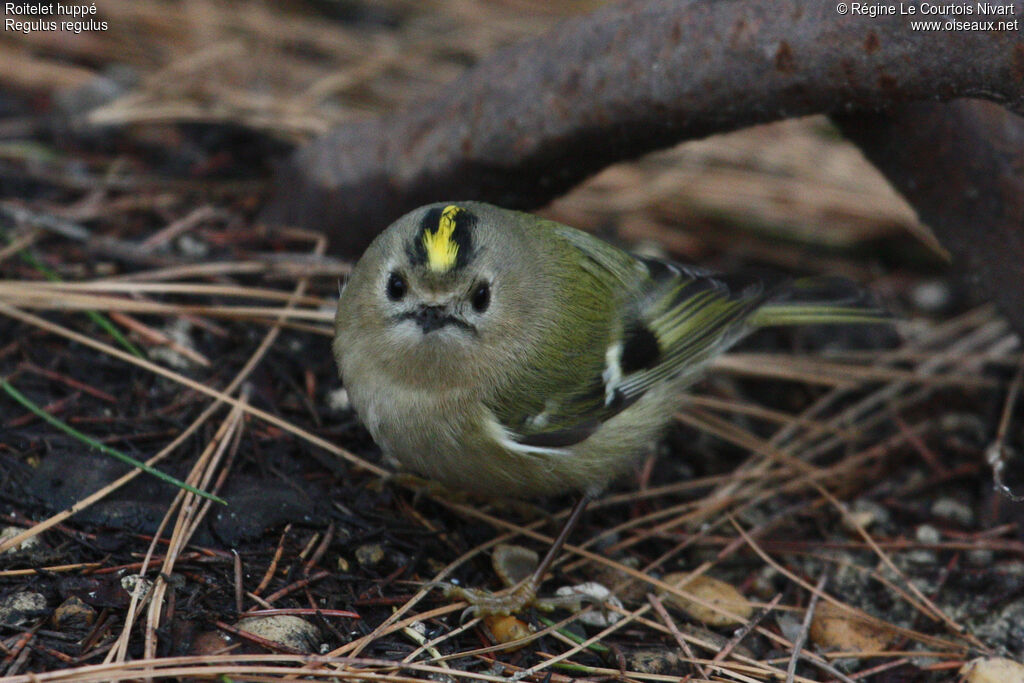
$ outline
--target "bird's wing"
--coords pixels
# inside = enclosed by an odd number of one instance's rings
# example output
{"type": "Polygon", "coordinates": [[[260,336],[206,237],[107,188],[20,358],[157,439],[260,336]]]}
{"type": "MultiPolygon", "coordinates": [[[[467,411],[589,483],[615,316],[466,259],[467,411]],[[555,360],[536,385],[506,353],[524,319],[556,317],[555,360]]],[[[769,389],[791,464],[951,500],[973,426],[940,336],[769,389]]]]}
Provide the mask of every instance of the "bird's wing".
{"type": "Polygon", "coordinates": [[[652,386],[687,373],[696,374],[706,361],[741,335],[745,319],[767,298],[763,281],[750,278],[739,279],[715,276],[700,270],[660,260],[636,258],[586,234],[567,228],[564,235],[581,253],[581,266],[597,275],[599,281],[617,283],[628,295],[604,304],[621,308],[616,315],[619,322],[602,355],[586,374],[544,397],[542,410],[517,411],[495,406],[495,423],[507,447],[522,451],[562,452],[592,435],[601,425],[641,398],[652,386]]]}
{"type": "Polygon", "coordinates": [[[698,374],[710,360],[733,344],[749,330],[749,319],[776,291],[760,277],[748,275],[720,275],[675,263],[654,259],[640,259],[650,273],[651,289],[636,315],[624,328],[622,348],[608,369],[611,378],[606,387],[610,402],[618,395],[628,404],[636,400],[653,386],[664,380],[698,374]]]}

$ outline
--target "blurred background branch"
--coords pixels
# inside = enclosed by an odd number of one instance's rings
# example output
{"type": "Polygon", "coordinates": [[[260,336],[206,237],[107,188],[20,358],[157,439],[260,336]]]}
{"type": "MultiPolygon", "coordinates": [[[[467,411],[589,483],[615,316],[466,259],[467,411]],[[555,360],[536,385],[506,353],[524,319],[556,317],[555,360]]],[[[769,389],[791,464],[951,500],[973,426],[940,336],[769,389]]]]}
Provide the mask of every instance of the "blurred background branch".
{"type": "MultiPolygon", "coordinates": [[[[603,226],[629,242],[653,238],[681,258],[704,259],[699,245],[715,244],[729,251],[755,248],[745,234],[771,234],[785,240],[761,256],[795,268],[806,258],[796,245],[819,244],[818,256],[909,231],[925,244],[932,260],[953,253],[987,298],[995,297],[1020,328],[1014,291],[989,277],[988,264],[1020,257],[1009,213],[992,240],[973,240],[973,232],[989,228],[976,211],[960,228],[938,226],[948,212],[898,180],[894,165],[904,164],[916,187],[929,172],[946,202],[1020,182],[1019,147],[999,146],[1006,163],[992,165],[976,144],[952,141],[948,163],[983,168],[980,185],[958,185],[961,175],[937,170],[934,153],[902,154],[886,166],[855,131],[887,126],[884,112],[910,102],[982,97],[1021,112],[1024,50],[1020,31],[914,31],[905,16],[838,15],[835,6],[806,0],[605,3],[583,0],[553,4],[528,0],[440,2],[305,2],[284,8],[199,0],[173,10],[160,0],[100,1],[98,12],[110,30],[82,34],[5,32],[0,38],[0,83],[51,104],[52,117],[19,116],[16,104],[4,119],[1,168],[9,176],[3,196],[25,195],[29,182],[73,188],[158,192],[187,171],[206,192],[223,193],[231,188],[208,180],[225,172],[218,148],[245,162],[246,177],[262,183],[271,160],[304,143],[276,179],[264,220],[312,226],[329,234],[332,250],[354,257],[387,222],[418,203],[444,198],[482,198],[518,208],[545,207],[547,215],[587,228],[603,226]],[[125,136],[141,147],[174,151],[162,169],[89,168],[62,150],[100,149],[125,136]],[[842,124],[914,206],[908,206],[823,119],[804,114],[843,112],[842,124]],[[739,129],[738,133],[692,142],[632,164],[608,165],[686,140],[739,129]],[[54,142],[46,148],[16,142],[35,130],[54,142]],[[985,251],[990,242],[1003,248],[997,256],[985,251]],[[773,126],[742,127],[790,118],[773,126]]],[[[949,112],[943,135],[962,136],[961,118],[949,112]]],[[[1006,114],[1003,129],[1021,125],[1018,117],[1006,114]]],[[[904,137],[891,134],[884,144],[904,145],[904,137]]],[[[1024,16],[1021,0],[1006,19],[1024,16]]],[[[911,132],[916,123],[894,112],[911,132]]]]}
{"type": "Polygon", "coordinates": [[[838,14],[833,4],[806,0],[711,2],[666,1],[619,3],[562,23],[542,37],[496,53],[446,87],[391,116],[338,127],[299,151],[278,181],[277,196],[265,216],[270,220],[292,222],[329,231],[334,248],[357,254],[380,228],[415,205],[441,198],[474,198],[526,209],[538,207],[610,164],[685,140],[764,122],[822,112],[871,111],[911,100],[983,96],[1020,110],[1024,101],[1024,40],[1020,31],[912,31],[907,16],[855,16],[838,14]]]}

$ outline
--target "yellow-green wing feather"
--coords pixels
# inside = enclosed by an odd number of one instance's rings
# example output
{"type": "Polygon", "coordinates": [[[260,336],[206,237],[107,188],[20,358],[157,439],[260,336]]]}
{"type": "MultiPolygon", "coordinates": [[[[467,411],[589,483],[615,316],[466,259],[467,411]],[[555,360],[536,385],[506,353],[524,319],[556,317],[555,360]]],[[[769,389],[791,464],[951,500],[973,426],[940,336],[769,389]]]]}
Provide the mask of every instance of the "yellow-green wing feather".
{"type": "Polygon", "coordinates": [[[542,409],[513,412],[496,405],[495,414],[514,442],[529,448],[561,449],[586,439],[606,421],[624,410],[661,382],[674,381],[681,390],[688,381],[695,379],[708,362],[757,326],[817,323],[871,323],[884,321],[884,314],[865,305],[861,291],[837,278],[815,278],[779,283],[748,275],[720,275],[667,261],[637,258],[587,234],[558,225],[555,232],[576,249],[580,272],[593,282],[612,283],[604,292],[606,299],[592,304],[609,307],[616,323],[602,353],[593,353],[587,364],[588,371],[544,397],[542,409]]]}

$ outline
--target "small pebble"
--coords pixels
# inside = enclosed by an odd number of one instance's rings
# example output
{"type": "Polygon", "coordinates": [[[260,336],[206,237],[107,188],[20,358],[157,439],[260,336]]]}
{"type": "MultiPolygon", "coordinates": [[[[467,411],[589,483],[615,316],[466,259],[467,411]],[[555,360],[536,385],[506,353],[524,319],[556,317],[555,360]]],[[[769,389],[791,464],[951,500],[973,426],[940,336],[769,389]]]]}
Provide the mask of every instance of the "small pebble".
{"type": "Polygon", "coordinates": [[[975,517],[972,508],[961,501],[951,498],[946,497],[935,500],[931,507],[931,513],[936,516],[953,522],[965,527],[970,527],[974,522],[975,517]]]}
{"type": "Polygon", "coordinates": [[[0,624],[12,627],[18,627],[37,617],[44,615],[47,611],[46,598],[40,593],[25,591],[12,594],[0,600],[0,624]]]}
{"type": "Polygon", "coordinates": [[[966,553],[966,559],[969,564],[976,567],[987,567],[991,565],[994,560],[994,554],[992,550],[982,548],[971,550],[966,553]]]}
{"type": "Polygon", "coordinates": [[[53,624],[59,630],[84,630],[93,624],[96,616],[96,610],[89,606],[76,596],[71,596],[56,609],[52,617],[53,624]]]}
{"type": "Polygon", "coordinates": [[[209,255],[209,246],[206,242],[188,234],[184,234],[179,237],[176,242],[176,246],[181,254],[188,257],[199,260],[205,258],[209,255]]]}
{"type": "Polygon", "coordinates": [[[910,296],[914,306],[923,311],[936,313],[945,310],[950,304],[952,296],[950,289],[947,283],[941,280],[930,280],[911,288],[910,296]]]}
{"type": "Polygon", "coordinates": [[[138,594],[138,602],[145,599],[152,587],[152,581],[144,577],[132,574],[133,575],[127,575],[121,578],[121,587],[128,593],[129,598],[134,594],[138,594]]]}
{"type": "Polygon", "coordinates": [[[559,587],[556,591],[556,595],[559,599],[559,604],[574,612],[578,612],[587,604],[597,604],[598,608],[580,615],[578,619],[581,623],[598,628],[605,628],[621,620],[622,615],[617,612],[610,610],[601,609],[600,605],[608,605],[619,608],[623,607],[622,602],[604,585],[594,582],[587,582],[579,584],[559,587]],[[574,598],[578,598],[577,602],[567,603],[560,602],[563,598],[570,601],[574,598]]]}
{"type": "Polygon", "coordinates": [[[905,558],[909,563],[921,566],[927,566],[936,564],[938,560],[936,553],[930,550],[920,549],[906,552],[905,558]]]}
{"type": "Polygon", "coordinates": [[[941,534],[934,526],[923,524],[917,527],[915,535],[918,542],[928,544],[937,544],[941,542],[941,534]]]}
{"type": "MultiPolygon", "coordinates": [[[[589,575],[590,579],[604,585],[612,585],[617,587],[616,595],[622,600],[629,603],[645,601],[648,590],[647,584],[633,577],[622,570],[606,565],[595,567],[589,575]]],[[[634,569],[638,569],[640,565],[637,557],[629,556],[615,557],[619,564],[634,569]]]]}
{"type": "MultiPolygon", "coordinates": [[[[5,552],[11,554],[23,553],[39,547],[40,543],[39,535],[35,535],[30,537],[19,544],[6,550],[5,552]]],[[[0,530],[0,543],[4,542],[12,538],[26,530],[22,527],[12,526],[8,526],[0,530]]]]}
{"type": "Polygon", "coordinates": [[[382,544],[378,543],[370,543],[359,546],[355,551],[355,556],[358,563],[364,567],[373,567],[381,563],[386,555],[382,544]]]}

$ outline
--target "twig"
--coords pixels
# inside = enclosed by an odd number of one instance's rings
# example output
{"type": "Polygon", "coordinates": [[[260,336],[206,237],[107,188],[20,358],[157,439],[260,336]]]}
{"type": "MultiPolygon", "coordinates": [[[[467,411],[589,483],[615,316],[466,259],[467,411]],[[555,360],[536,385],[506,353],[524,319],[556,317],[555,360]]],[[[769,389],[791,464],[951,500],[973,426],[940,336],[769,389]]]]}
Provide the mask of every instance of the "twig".
{"type": "Polygon", "coordinates": [[[670,632],[677,644],[703,679],[710,679],[709,674],[700,662],[693,651],[690,646],[683,637],[676,624],[662,603],[661,599],[652,593],[648,593],[647,598],[653,608],[670,632]]]}
{"type": "Polygon", "coordinates": [[[797,664],[801,657],[801,651],[807,638],[814,615],[818,600],[828,580],[828,572],[824,571],[819,579],[812,594],[799,632],[794,642],[789,663],[787,667],[786,683],[793,683],[796,671],[797,664]]]}
{"type": "Polygon", "coordinates": [[[268,586],[276,573],[278,564],[283,554],[285,541],[292,528],[292,524],[288,523],[282,531],[274,553],[262,579],[252,593],[259,596],[268,586]]]}

